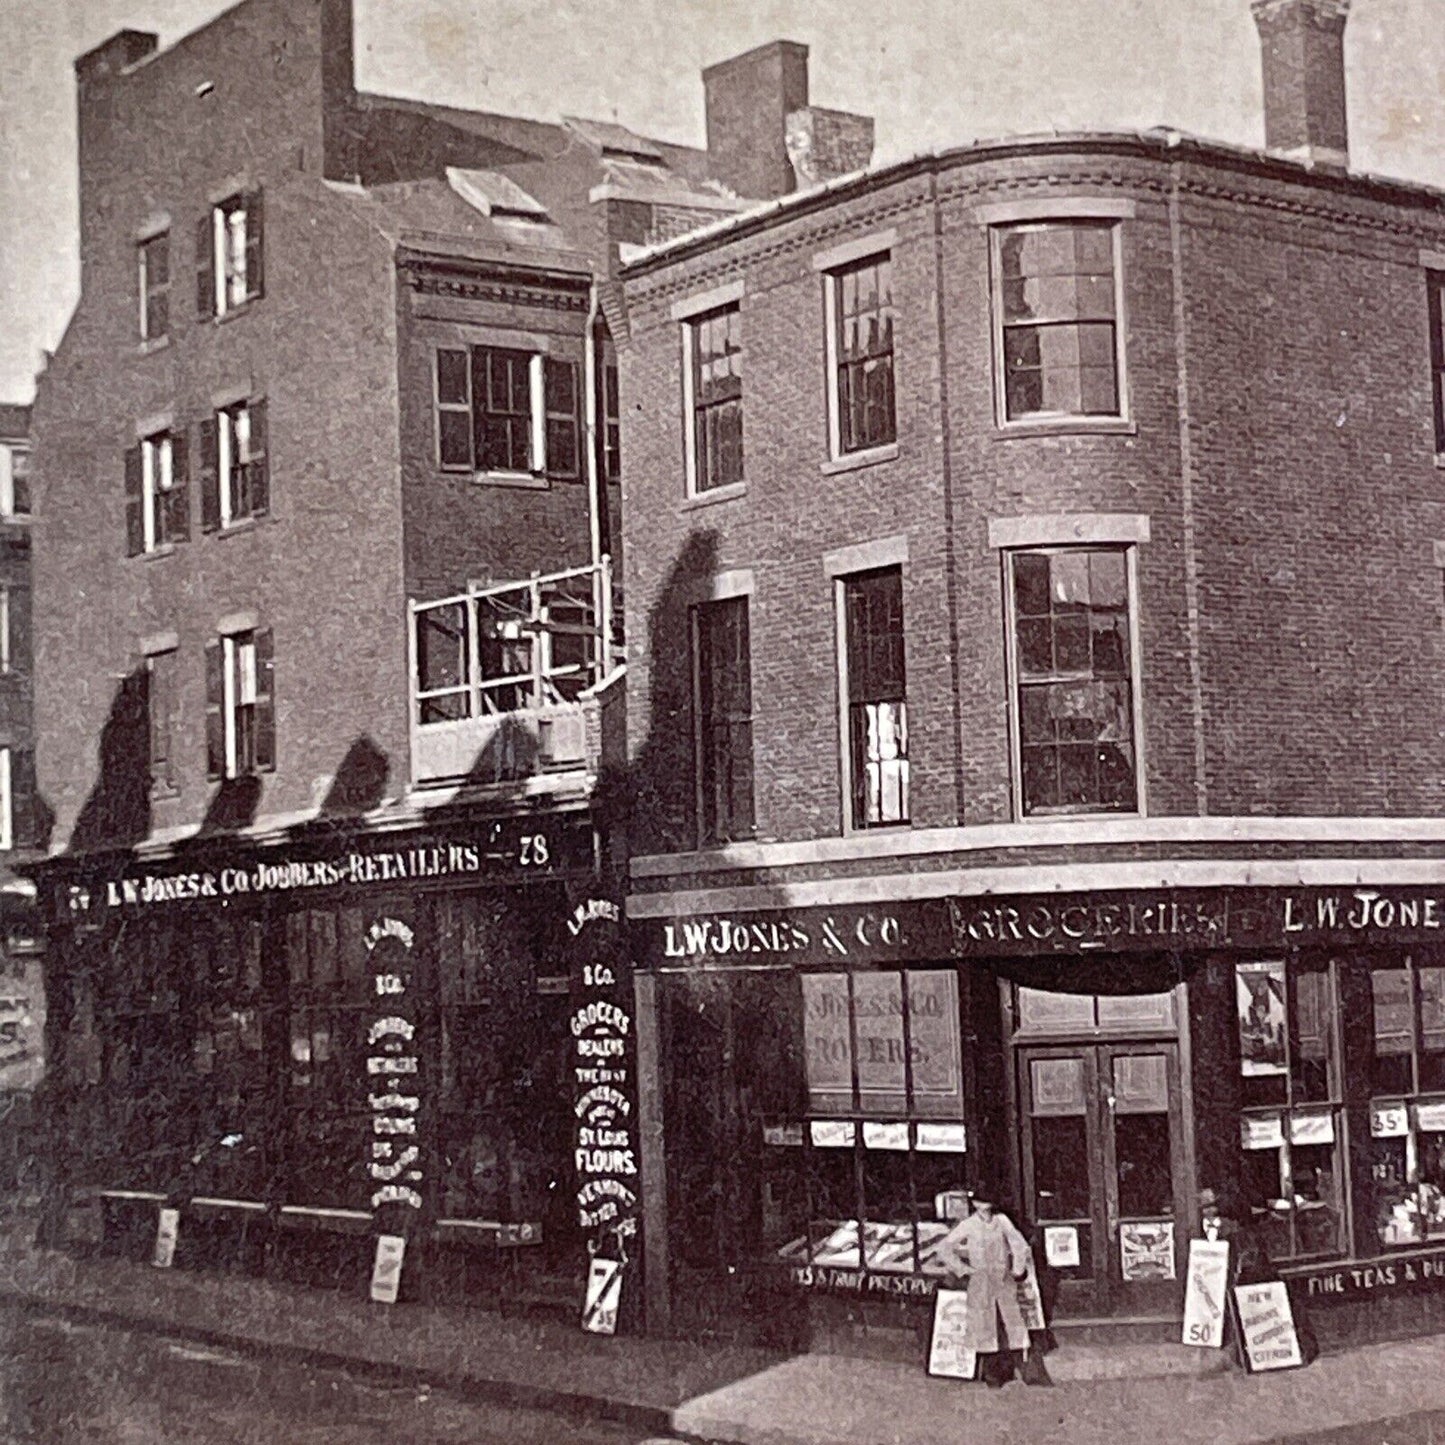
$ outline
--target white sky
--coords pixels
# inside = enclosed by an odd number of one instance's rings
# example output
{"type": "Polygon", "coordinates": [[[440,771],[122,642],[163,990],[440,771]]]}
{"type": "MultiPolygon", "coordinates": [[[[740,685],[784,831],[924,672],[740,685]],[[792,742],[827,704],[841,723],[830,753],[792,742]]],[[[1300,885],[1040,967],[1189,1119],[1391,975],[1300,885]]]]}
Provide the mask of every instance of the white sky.
{"type": "MultiPolygon", "coordinates": [[[[701,67],[778,36],[810,45],[812,102],[871,113],[877,118],[880,160],[987,136],[1059,128],[1140,128],[1161,124],[1248,146],[1262,143],[1257,40],[1246,0],[893,0],[564,0],[356,0],[358,84],[363,88],[543,118],[569,113],[614,119],[664,138],[702,144],[701,67]]],[[[42,349],[56,345],[77,295],[73,58],[123,27],[154,29],[166,45],[227,7],[216,0],[0,0],[0,391],[0,400],[29,400],[42,349]]],[[[1445,186],[1445,0],[1354,0],[1346,41],[1353,160],[1355,167],[1445,186]]]]}

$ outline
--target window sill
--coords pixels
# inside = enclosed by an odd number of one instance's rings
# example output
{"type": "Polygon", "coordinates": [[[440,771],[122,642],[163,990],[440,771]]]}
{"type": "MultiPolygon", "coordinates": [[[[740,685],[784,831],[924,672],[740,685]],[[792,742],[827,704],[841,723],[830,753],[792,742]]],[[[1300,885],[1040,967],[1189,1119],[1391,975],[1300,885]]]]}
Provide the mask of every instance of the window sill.
{"type": "Polygon", "coordinates": [[[175,552],[177,544],[167,543],[157,546],[147,551],[138,554],[131,560],[152,561],[170,556],[175,552]]]}
{"type": "Polygon", "coordinates": [[[823,475],[828,476],[840,474],[895,460],[900,453],[896,442],[829,459],[820,464],[820,470],[823,475]]]}
{"type": "Polygon", "coordinates": [[[211,323],[218,326],[232,321],[250,313],[261,297],[249,297],[244,301],[233,305],[209,318],[211,323]]]}
{"type": "Polygon", "coordinates": [[[1000,440],[1024,437],[1067,435],[1137,435],[1137,423],[1127,418],[1109,417],[1092,419],[1085,417],[1058,417],[995,423],[995,437],[1000,440]]]}
{"type": "Polygon", "coordinates": [[[1142,819],[1147,816],[1141,809],[1096,809],[1083,806],[1076,808],[1061,808],[1056,810],[1021,813],[1012,820],[1018,824],[1047,824],[1058,822],[1102,821],[1116,819],[1142,819]]]}
{"type": "Polygon", "coordinates": [[[909,821],[890,822],[870,825],[845,824],[841,836],[851,838],[907,834],[913,831],[913,824],[909,821]]]}
{"type": "MultiPolygon", "coordinates": [[[[551,483],[547,476],[533,473],[492,471],[482,471],[470,474],[470,480],[476,485],[538,490],[549,490],[551,483]]],[[[468,475],[454,473],[451,475],[468,475]]]]}
{"type": "Polygon", "coordinates": [[[688,495],[682,502],[682,509],[686,511],[736,499],[746,495],[747,484],[743,482],[688,495]]]}
{"type": "Polygon", "coordinates": [[[171,342],[171,337],[168,333],[159,337],[140,340],[137,345],[137,353],[142,356],[146,356],[169,349],[171,342]]]}
{"type": "Polygon", "coordinates": [[[181,796],[179,788],[172,784],[153,784],[148,795],[153,802],[167,802],[176,800],[181,796]]]}
{"type": "Polygon", "coordinates": [[[222,539],[252,533],[275,519],[269,514],[262,515],[244,518],[221,526],[207,535],[222,539]]]}

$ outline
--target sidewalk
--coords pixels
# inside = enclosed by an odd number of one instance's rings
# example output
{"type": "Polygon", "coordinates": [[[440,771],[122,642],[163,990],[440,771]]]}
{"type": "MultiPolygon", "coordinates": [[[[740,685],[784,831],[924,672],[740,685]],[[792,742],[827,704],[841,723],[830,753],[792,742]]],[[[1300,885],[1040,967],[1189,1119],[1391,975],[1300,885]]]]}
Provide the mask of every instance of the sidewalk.
{"type": "Polygon", "coordinates": [[[162,1271],[124,1260],[83,1259],[32,1247],[24,1236],[0,1227],[0,1302],[171,1335],[261,1355],[278,1355],[456,1391],[464,1396],[605,1416],[642,1431],[758,1445],[941,1445],[962,1439],[1107,1445],[1123,1440],[1227,1445],[1316,1438],[1345,1427],[1445,1410],[1445,1337],[1373,1346],[1325,1357],[1306,1369],[1255,1378],[1220,1370],[1218,1357],[1171,1345],[1065,1346],[1048,1360],[1057,1384],[1051,1391],[1011,1384],[1002,1391],[926,1377],[923,1366],[825,1355],[786,1356],[747,1348],[589,1335],[558,1321],[505,1317],[477,1310],[409,1305],[386,1307],[298,1286],[221,1274],[162,1271]]]}

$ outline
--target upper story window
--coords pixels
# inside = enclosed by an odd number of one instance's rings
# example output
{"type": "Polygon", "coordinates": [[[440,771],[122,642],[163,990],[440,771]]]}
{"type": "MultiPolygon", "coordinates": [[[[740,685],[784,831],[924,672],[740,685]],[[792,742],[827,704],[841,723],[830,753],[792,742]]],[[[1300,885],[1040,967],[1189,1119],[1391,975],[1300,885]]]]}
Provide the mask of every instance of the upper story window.
{"type": "Polygon", "coordinates": [[[128,451],[125,458],[125,483],[127,556],[146,554],[189,539],[189,507],[187,477],[187,439],[184,432],[162,431],[146,437],[128,451]]]}
{"type": "Polygon", "coordinates": [[[274,769],[276,749],[273,684],[273,643],[271,629],[258,629],[220,637],[206,647],[207,721],[207,772],[210,779],[231,779],[274,769]]]}
{"type": "Polygon", "coordinates": [[[752,837],[755,827],[752,714],[748,598],[740,597],[700,604],[693,611],[693,625],[699,842],[705,846],[752,837]]]}
{"type": "Polygon", "coordinates": [[[1072,547],[1006,553],[1009,610],[1012,719],[1016,753],[1016,807],[1020,816],[1081,812],[1131,812],[1139,809],[1132,605],[1132,553],[1129,549],[1072,547]]]}
{"type": "Polygon", "coordinates": [[[35,793],[34,760],[33,751],[0,745],[0,851],[9,851],[30,841],[33,830],[30,820],[35,793]]]}
{"type": "Polygon", "coordinates": [[[27,446],[18,444],[0,444],[0,517],[7,518],[29,517],[31,510],[30,479],[30,451],[27,446]]]}
{"type": "Polygon", "coordinates": [[[544,475],[575,480],[581,476],[581,393],[576,362],[514,348],[475,346],[467,348],[439,348],[436,353],[435,397],[438,464],[444,470],[530,477],[544,475]]]}
{"type": "Polygon", "coordinates": [[[30,587],[21,583],[10,582],[0,585],[0,675],[26,674],[30,671],[32,614],[30,587]]]}
{"type": "Polygon", "coordinates": [[[740,484],[744,481],[742,376],[743,371],[741,306],[734,303],[690,317],[684,323],[686,366],[686,408],[688,419],[688,464],[689,492],[696,495],[740,484]]]}
{"type": "Polygon", "coordinates": [[[148,732],[150,781],[152,792],[169,792],[175,788],[174,761],[174,736],[177,724],[177,652],[173,649],[146,657],[144,675],[148,732]]]}
{"type": "Polygon", "coordinates": [[[993,257],[996,369],[1000,381],[999,420],[1009,422],[1079,418],[1121,418],[1124,414],[1119,318],[1118,224],[1112,221],[1081,220],[994,227],[993,257]]]}
{"type": "Polygon", "coordinates": [[[269,510],[269,467],[267,455],[267,408],[265,398],[253,398],[230,403],[201,424],[201,502],[203,531],[212,531],[267,514],[269,510]]]}
{"type": "Polygon", "coordinates": [[[1445,455],[1445,271],[1429,271],[1427,275],[1429,318],[1431,345],[1431,370],[1436,452],[1445,455]]]}
{"type": "Polygon", "coordinates": [[[909,820],[909,774],[902,575],[899,567],[889,567],[840,579],[845,670],[843,691],[847,704],[847,757],[852,827],[856,828],[905,823],[909,820]]]}
{"type": "Polygon", "coordinates": [[[610,483],[619,482],[621,477],[619,368],[614,360],[606,360],[603,366],[603,423],[604,431],[603,464],[604,480],[610,483]]]}
{"type": "Polygon", "coordinates": [[[197,277],[197,312],[201,318],[224,316],[263,295],[263,217],[261,192],[251,191],[233,195],[213,205],[197,224],[196,243],[197,277]]]}
{"type": "Polygon", "coordinates": [[[893,343],[894,319],[890,255],[883,253],[826,273],[830,323],[828,342],[831,375],[830,412],[833,455],[840,456],[892,444],[896,439],[893,343]]]}
{"type": "Polygon", "coordinates": [[[139,242],[137,248],[139,304],[138,320],[140,339],[144,341],[158,341],[169,334],[170,232],[162,231],[139,242]]]}

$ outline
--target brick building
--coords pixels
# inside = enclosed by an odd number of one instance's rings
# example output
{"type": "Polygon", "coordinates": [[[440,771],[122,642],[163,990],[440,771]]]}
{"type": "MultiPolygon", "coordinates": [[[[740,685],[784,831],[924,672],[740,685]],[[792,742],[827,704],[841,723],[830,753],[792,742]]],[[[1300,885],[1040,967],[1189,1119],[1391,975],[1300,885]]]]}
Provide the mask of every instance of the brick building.
{"type": "Polygon", "coordinates": [[[975,144],[840,178],[651,249],[622,270],[630,326],[622,361],[629,747],[634,772],[629,901],[641,1032],[657,1040],[659,1093],[643,1123],[649,1306],[686,1328],[721,1312],[844,1345],[915,1323],[944,1266],[935,1249],[965,1185],[1004,1191],[1032,1230],[1060,1320],[1132,1319],[1176,1331],[1187,1247],[1205,1185],[1231,1193],[1325,1333],[1434,1319],[1445,1248],[1445,766],[1441,766],[1445,536],[1445,194],[1348,170],[1342,49],[1347,0],[1258,0],[1269,150],[1241,150],[1174,133],[1059,135],[975,144]]]}
{"type": "MultiPolygon", "coordinates": [[[[356,92],[349,0],[246,0],[163,52],[152,35],[127,29],[78,60],[81,300],[36,398],[35,476],[44,518],[37,549],[40,792],[50,816],[49,858],[36,873],[53,940],[49,1034],[63,1181],[70,1200],[99,1200],[107,1238],[149,1250],[160,1210],[179,1210],[179,1260],[258,1248],[337,1278],[365,1270],[377,1231],[411,1239],[438,1290],[572,1295],[585,1231],[629,1226],[631,1154],[574,1135],[579,995],[622,987],[621,975],[593,967],[617,929],[613,844],[594,797],[623,725],[611,572],[619,463],[612,272],[619,245],[656,240],[740,208],[707,155],[586,119],[549,124],[356,92]]],[[[789,110],[828,141],[793,149],[810,164],[858,163],[868,124],[806,108],[806,52],[789,52],[789,110]]],[[[737,122],[721,118],[716,143],[726,153],[737,122]]],[[[766,73],[771,51],[730,71],[766,73]]]]}

